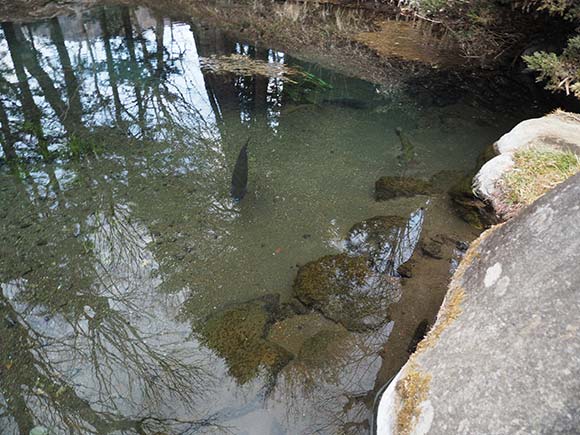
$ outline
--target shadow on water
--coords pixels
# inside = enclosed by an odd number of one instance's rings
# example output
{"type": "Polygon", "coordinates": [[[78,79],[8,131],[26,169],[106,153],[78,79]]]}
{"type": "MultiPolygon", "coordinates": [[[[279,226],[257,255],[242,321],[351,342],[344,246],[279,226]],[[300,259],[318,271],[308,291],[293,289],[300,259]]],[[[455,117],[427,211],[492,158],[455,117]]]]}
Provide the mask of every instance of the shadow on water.
{"type": "MultiPolygon", "coordinates": [[[[394,92],[296,60],[272,48],[261,48],[232,39],[218,29],[167,19],[144,8],[107,6],[31,23],[3,22],[0,27],[0,286],[0,433],[26,435],[35,427],[53,434],[360,433],[367,430],[373,392],[392,367],[384,368],[385,343],[404,320],[392,322],[390,311],[407,288],[400,268],[443,245],[436,272],[446,281],[452,259],[447,240],[440,237],[426,245],[421,240],[444,230],[454,240],[470,240],[477,232],[451,214],[445,194],[437,191],[375,203],[370,189],[378,176],[388,174],[427,179],[444,170],[456,177],[471,168],[483,147],[519,116],[462,104],[461,98],[437,107],[422,103],[414,93],[394,92]],[[248,136],[251,151],[242,157],[238,179],[231,171],[248,136]],[[239,191],[231,198],[232,178],[239,191]]],[[[408,309],[429,299],[431,307],[418,315],[428,319],[440,303],[421,282],[408,309]]],[[[412,333],[403,336],[405,355],[412,333]]]]}

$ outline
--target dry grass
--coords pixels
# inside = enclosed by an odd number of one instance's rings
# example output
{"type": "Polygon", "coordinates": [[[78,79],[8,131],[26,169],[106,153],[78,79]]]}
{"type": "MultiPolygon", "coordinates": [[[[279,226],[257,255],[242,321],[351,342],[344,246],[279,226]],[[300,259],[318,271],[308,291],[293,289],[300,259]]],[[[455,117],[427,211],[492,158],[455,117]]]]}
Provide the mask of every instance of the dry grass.
{"type": "Polygon", "coordinates": [[[427,399],[431,378],[430,374],[419,371],[414,364],[410,364],[406,370],[405,376],[396,383],[396,391],[401,401],[400,408],[397,413],[397,419],[396,423],[397,427],[396,433],[402,435],[410,434],[415,426],[420,413],[420,405],[427,399]]]}
{"type": "Polygon", "coordinates": [[[564,151],[548,149],[527,149],[514,153],[514,167],[504,175],[501,181],[502,201],[509,207],[516,210],[528,205],[553,188],[573,175],[580,171],[580,157],[569,151],[564,151]]]}

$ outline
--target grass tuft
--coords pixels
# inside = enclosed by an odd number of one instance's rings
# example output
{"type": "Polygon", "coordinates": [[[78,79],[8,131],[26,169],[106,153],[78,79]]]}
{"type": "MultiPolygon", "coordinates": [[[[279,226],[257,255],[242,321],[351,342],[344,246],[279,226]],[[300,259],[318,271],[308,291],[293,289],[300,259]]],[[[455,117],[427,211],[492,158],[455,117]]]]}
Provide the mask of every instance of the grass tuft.
{"type": "Polygon", "coordinates": [[[514,154],[514,167],[504,175],[501,181],[501,186],[504,202],[510,207],[516,210],[528,205],[553,188],[573,175],[580,171],[580,157],[569,151],[541,149],[529,149],[519,151],[514,154]]]}

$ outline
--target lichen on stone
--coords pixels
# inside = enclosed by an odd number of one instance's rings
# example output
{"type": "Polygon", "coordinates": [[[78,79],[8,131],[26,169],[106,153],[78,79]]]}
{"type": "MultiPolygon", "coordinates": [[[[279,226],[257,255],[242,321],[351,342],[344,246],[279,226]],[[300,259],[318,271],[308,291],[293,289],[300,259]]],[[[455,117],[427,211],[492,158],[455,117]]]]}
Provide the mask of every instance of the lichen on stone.
{"type": "Polygon", "coordinates": [[[405,374],[397,383],[395,388],[400,401],[396,421],[396,433],[399,435],[410,435],[417,422],[421,412],[420,405],[427,399],[430,386],[431,378],[430,374],[419,371],[415,364],[410,364],[405,370],[405,374]]]}
{"type": "Polygon", "coordinates": [[[462,281],[467,269],[471,266],[474,260],[479,257],[478,249],[482,241],[500,225],[498,225],[481,234],[479,238],[473,241],[454,274],[444,301],[440,309],[435,323],[425,338],[417,345],[417,350],[413,356],[413,358],[418,354],[435,345],[443,332],[461,313],[461,305],[465,297],[465,291],[462,285],[462,281]]]}

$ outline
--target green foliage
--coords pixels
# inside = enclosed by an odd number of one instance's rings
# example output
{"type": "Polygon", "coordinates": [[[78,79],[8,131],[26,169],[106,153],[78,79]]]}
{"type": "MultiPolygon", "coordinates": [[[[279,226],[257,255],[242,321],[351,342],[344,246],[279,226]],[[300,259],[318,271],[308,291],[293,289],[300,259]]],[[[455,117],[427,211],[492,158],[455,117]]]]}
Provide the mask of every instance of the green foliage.
{"type": "Polygon", "coordinates": [[[577,0],[517,0],[513,2],[520,5],[527,10],[545,11],[552,15],[561,16],[571,20],[575,20],[580,19],[580,5],[577,0]]]}
{"type": "Polygon", "coordinates": [[[77,159],[84,155],[91,154],[96,155],[101,152],[103,147],[102,144],[89,137],[90,138],[85,138],[74,134],[69,137],[68,144],[69,152],[71,157],[77,159]]]}
{"type": "MultiPolygon", "coordinates": [[[[555,91],[564,89],[567,95],[573,94],[580,99],[580,34],[569,39],[566,47],[559,56],[555,53],[539,52],[523,57],[529,68],[538,73],[538,81],[546,81],[546,88],[555,91]]],[[[547,13],[553,16],[565,18],[570,21],[580,23],[580,3],[576,0],[523,0],[515,2],[528,10],[533,10],[547,13]]]]}
{"type": "Polygon", "coordinates": [[[537,81],[546,81],[546,88],[552,90],[565,90],[566,94],[573,94],[580,99],[580,34],[570,39],[567,46],[564,50],[561,55],[541,51],[528,56],[523,57],[529,68],[538,73],[537,81]]]}

